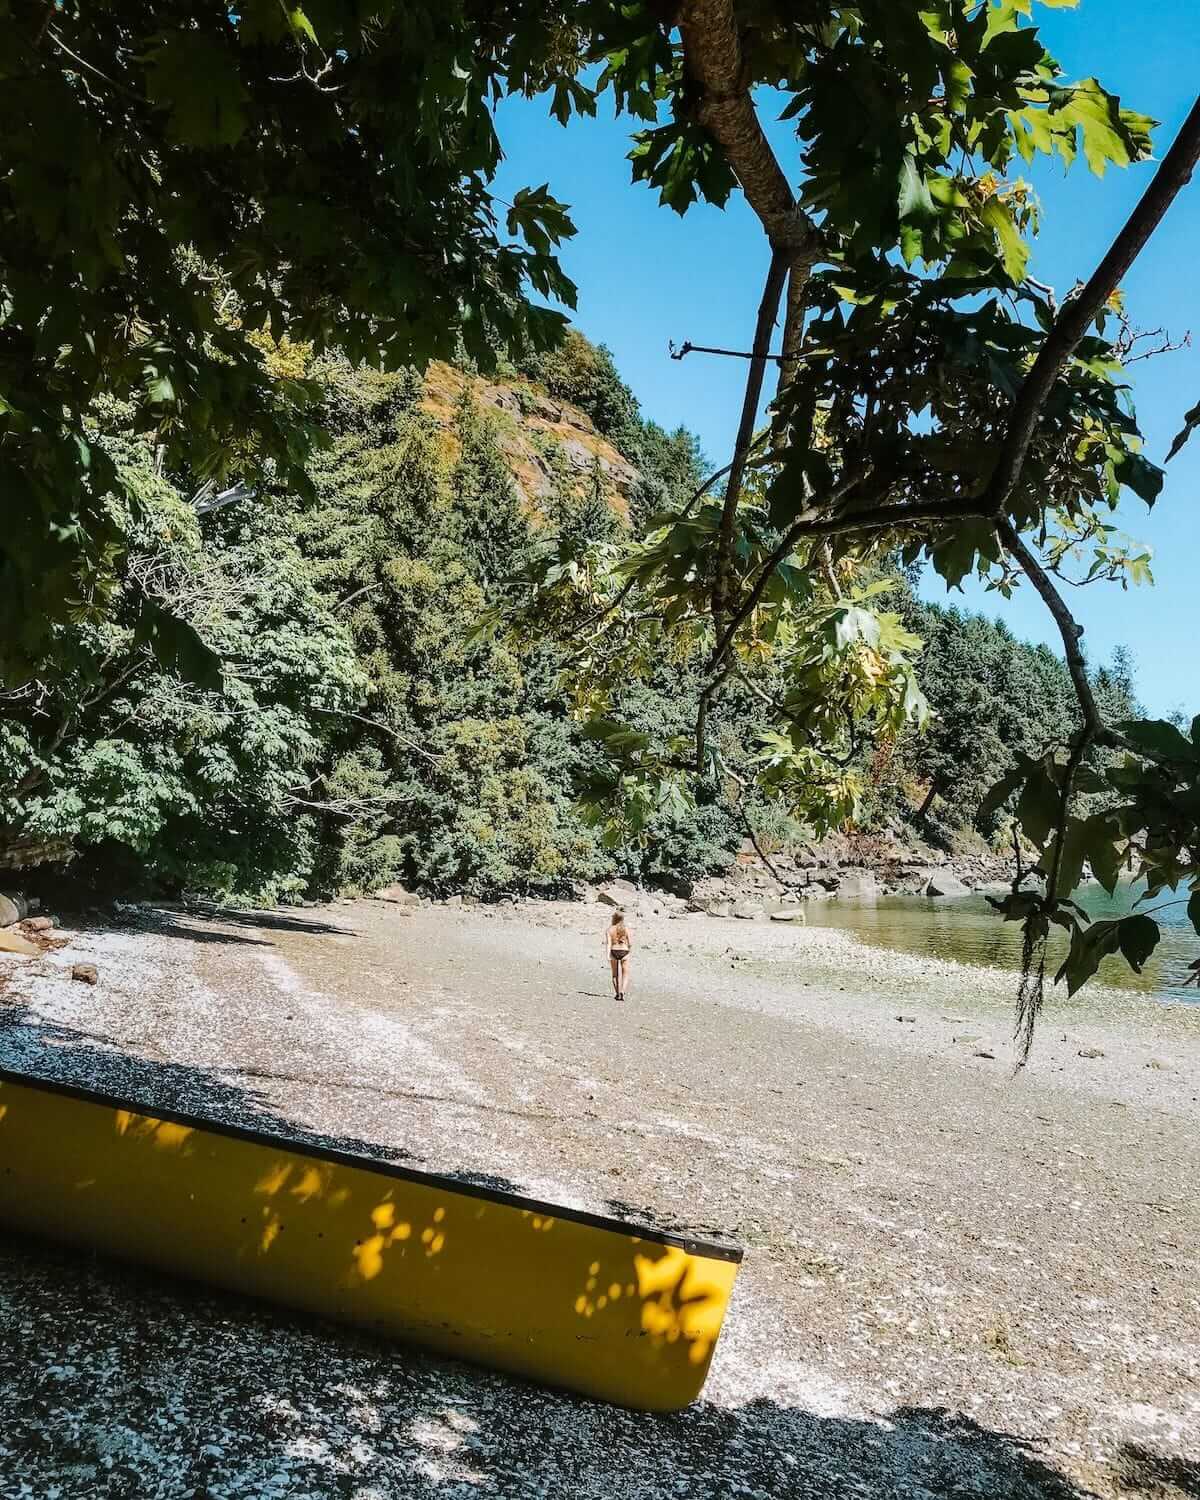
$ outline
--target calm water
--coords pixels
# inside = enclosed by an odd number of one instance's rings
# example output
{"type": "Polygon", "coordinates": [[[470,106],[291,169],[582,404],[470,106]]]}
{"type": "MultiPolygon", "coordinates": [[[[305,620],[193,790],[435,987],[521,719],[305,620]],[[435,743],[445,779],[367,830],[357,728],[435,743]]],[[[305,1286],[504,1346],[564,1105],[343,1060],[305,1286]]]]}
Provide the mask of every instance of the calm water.
{"type": "MultiPolygon", "coordinates": [[[[1020,968],[1021,924],[1004,922],[980,894],[957,899],[936,900],[915,896],[885,897],[873,903],[844,901],[812,902],[805,907],[809,925],[843,928],[880,947],[1006,969],[1020,968]]],[[[1184,897],[1182,903],[1154,913],[1163,931],[1159,946],[1140,976],[1134,975],[1123,959],[1106,959],[1096,976],[1101,983],[1175,1000],[1200,1000],[1196,988],[1181,988],[1190,962],[1200,956],[1200,941],[1186,917],[1186,888],[1176,895],[1166,891],[1145,905],[1145,910],[1184,897]]],[[[1126,915],[1145,890],[1141,885],[1120,887],[1112,898],[1099,886],[1087,886],[1076,898],[1093,919],[1126,915]]],[[[1053,928],[1047,968],[1051,979],[1068,946],[1065,935],[1053,928]]]]}

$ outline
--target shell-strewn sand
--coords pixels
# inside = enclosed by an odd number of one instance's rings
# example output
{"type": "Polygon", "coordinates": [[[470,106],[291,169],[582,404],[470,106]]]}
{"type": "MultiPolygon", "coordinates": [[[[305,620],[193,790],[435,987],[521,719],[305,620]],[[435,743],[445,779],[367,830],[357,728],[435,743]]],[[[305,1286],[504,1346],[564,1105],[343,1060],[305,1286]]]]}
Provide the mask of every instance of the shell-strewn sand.
{"type": "Polygon", "coordinates": [[[0,1238],[0,1498],[190,1500],[486,1496],[645,1500],[675,1497],[1200,1496],[1200,1293],[1197,1289],[1200,1007],[1162,1007],[1107,995],[1045,1019],[1031,1066],[1012,1079],[1008,976],[869,949],[842,932],[691,917],[639,923],[632,1001],[616,1006],[602,961],[598,908],[405,909],[362,902],[310,912],[221,918],[142,912],[33,962],[0,961],[0,1062],[48,1075],[83,1079],[146,1099],[388,1148],[419,1165],[489,1177],[545,1197],[741,1236],[747,1256],[703,1401],[679,1416],[653,1418],[577,1401],[242,1302],[30,1243],[0,1238]],[[98,987],[69,982],[76,960],[98,965],[98,987]]]}

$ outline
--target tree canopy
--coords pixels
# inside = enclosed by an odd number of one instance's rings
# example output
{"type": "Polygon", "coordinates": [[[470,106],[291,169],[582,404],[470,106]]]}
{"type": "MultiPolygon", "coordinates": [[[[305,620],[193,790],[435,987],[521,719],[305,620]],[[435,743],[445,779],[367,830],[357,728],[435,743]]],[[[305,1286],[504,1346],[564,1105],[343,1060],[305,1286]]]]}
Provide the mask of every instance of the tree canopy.
{"type": "MultiPolygon", "coordinates": [[[[889,602],[888,565],[927,563],[951,586],[975,572],[1002,590],[1033,586],[1060,628],[1079,713],[1054,742],[1022,757],[984,799],[984,814],[1011,801],[1045,880],[999,904],[1026,927],[1025,1036],[1041,1003],[1045,936],[1055,922],[1073,935],[1064,975],[1075,987],[1108,950],[1142,964],[1158,934],[1150,914],[1089,926],[1069,898],[1086,862],[1107,884],[1134,870],[1156,890],[1200,877],[1195,851],[1200,729],[1106,717],[1057,580],[1081,563],[1089,580],[1138,581],[1147,559],[1114,538],[1110,516],[1124,489],[1153,504],[1163,475],[1144,453],[1124,373],[1136,337],[1119,288],[1200,158],[1198,103],[1115,241],[1061,298],[1027,274],[1041,207],[1020,170],[1041,155],[1103,173],[1149,160],[1155,126],[1091,77],[1071,80],[1041,42],[1033,0],[855,0],[577,0],[387,4],[367,15],[347,5],[152,8],[123,2],[92,7],[9,4],[0,15],[0,108],[9,149],[0,178],[0,470],[11,521],[0,543],[0,637],[8,682],[31,681],[57,622],[100,629],[127,594],[129,543],[145,507],[99,431],[104,402],[123,404],[152,471],[199,507],[242,493],[312,495],[308,457],[321,436],[313,386],[286,366],[289,346],[395,368],[454,351],[477,361],[553,343],[563,324],[533,297],[573,300],[554,251],[573,226],[547,184],[500,203],[490,188],[501,153],[490,108],[506,91],[542,96],[563,124],[608,98],[635,126],[631,169],[676,212],[741,191],[760,223],[766,268],[738,438],[728,466],[685,501],[641,508],[636,542],[564,532],[532,560],[522,626],[536,636],[571,634],[576,707],[611,762],[592,794],[648,815],[736,774],[713,729],[732,693],[768,709],[748,779],[812,826],[831,826],[854,812],[863,744],[928,721],[915,662],[920,642],[889,602]],[[620,690],[652,679],[663,657],[690,665],[692,723],[635,727],[622,714],[620,690]],[[781,99],[796,149],[781,159],[764,130],[760,110],[781,99]],[[756,430],[769,367],[779,376],[767,428],[756,430]]],[[[184,613],[142,588],[131,597],[133,640],[214,691],[220,654],[184,613]]]]}
{"type": "MultiPolygon", "coordinates": [[[[1019,170],[1042,154],[1101,173],[1147,160],[1155,122],[1125,106],[1094,77],[1070,81],[1039,39],[1032,2],[951,0],[919,9],[872,2],[820,7],[686,0],[668,12],[627,9],[620,43],[597,21],[589,55],[607,54],[595,88],[647,122],[633,149],[633,170],[681,214],[700,197],[720,204],[738,187],[759,220],[768,262],[737,442],[717,501],[700,494],[684,515],[666,517],[614,571],[606,602],[590,614],[596,728],[624,769],[647,784],[723,774],[706,726],[717,697],[769,655],[784,679],[774,698],[776,724],[762,738],[759,780],[817,827],[844,817],[859,795],[853,764],[863,735],[892,735],[928,717],[911,662],[918,645],[895,614],[878,608],[888,584],[870,576],[887,555],[930,565],[952,587],[974,572],[1007,593],[1023,579],[1045,600],[1061,632],[1079,709],[1071,728],[1015,766],[985,798],[985,813],[1011,799],[1045,882],[1040,893],[1018,888],[998,906],[1027,929],[1020,1023],[1027,1042],[1043,996],[1045,942],[1051,922],[1068,928],[1073,942],[1061,975],[1073,989],[1095,971],[1099,943],[1140,965],[1158,937],[1152,916],[1140,912],[1102,933],[1069,899],[1086,863],[1110,888],[1124,872],[1146,875],[1151,893],[1200,876],[1192,851],[1199,742],[1168,726],[1104,719],[1080,647],[1081,633],[1056,586],[1083,554],[1086,581],[1144,579],[1146,554],[1115,543],[1111,515],[1124,489],[1153,504],[1163,472],[1145,456],[1123,371],[1138,337],[1124,313],[1119,282],[1190,177],[1200,152],[1199,103],[1117,239],[1062,300],[1027,274],[1041,207],[1019,170]],[[671,638],[705,663],[690,736],[633,736],[603,709],[606,677],[644,665],[671,638]],[[780,161],[758,114],[769,85],[796,131],[796,158],[780,161]],[[779,379],[768,430],[755,432],[768,367],[779,379]],[[1075,800],[1104,790],[1110,802],[1084,817],[1075,800]],[[1088,758],[1096,745],[1120,753],[1102,772],[1088,758]]],[[[571,587],[576,575],[560,561],[541,575],[543,593],[571,587]]]]}
{"type": "MultiPolygon", "coordinates": [[[[126,509],[138,502],[95,437],[89,413],[101,397],[126,401],[165,465],[198,491],[243,478],[305,486],[304,460],[314,436],[304,381],[272,379],[265,363],[264,333],[395,368],[459,350],[486,361],[500,345],[545,344],[561,327],[561,316],[529,301],[529,289],[570,301],[574,293],[550,252],[569,224],[545,191],[521,191],[505,209],[494,204],[489,185],[501,155],[489,107],[498,90],[537,86],[549,36],[535,6],[482,6],[459,0],[405,0],[366,12],[338,2],[305,9],[259,0],[244,5],[16,3],[0,9],[0,126],[7,144],[0,180],[0,472],[7,516],[0,543],[0,629],[5,677],[30,669],[50,620],[102,615],[119,572],[126,509]]],[[[166,656],[187,652],[192,671],[206,662],[185,622],[147,607],[143,629],[166,656]]]]}

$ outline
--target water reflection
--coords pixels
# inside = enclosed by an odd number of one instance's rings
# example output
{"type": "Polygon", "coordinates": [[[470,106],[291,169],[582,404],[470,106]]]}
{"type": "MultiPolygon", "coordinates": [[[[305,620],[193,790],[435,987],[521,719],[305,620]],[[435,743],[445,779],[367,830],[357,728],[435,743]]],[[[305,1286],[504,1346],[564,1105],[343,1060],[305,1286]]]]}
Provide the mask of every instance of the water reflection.
{"type": "MultiPolygon", "coordinates": [[[[886,897],[871,903],[836,901],[810,903],[806,908],[808,924],[849,930],[863,940],[885,948],[1011,970],[1019,969],[1021,952],[1021,925],[1003,922],[981,894],[962,898],[937,901],[917,896],[886,897]]],[[[1101,983],[1166,999],[1197,1001],[1197,990],[1181,988],[1191,962],[1200,956],[1200,941],[1186,918],[1186,890],[1181,903],[1155,913],[1163,931],[1159,947],[1139,977],[1119,957],[1104,960],[1097,976],[1101,983]]],[[[1098,885],[1086,886],[1076,898],[1094,920],[1126,915],[1144,892],[1144,884],[1121,886],[1112,898],[1098,885]]],[[[1050,941],[1048,968],[1052,975],[1067,950],[1067,937],[1056,928],[1050,941]]],[[[1179,898],[1168,891],[1145,905],[1152,908],[1179,898]]]]}

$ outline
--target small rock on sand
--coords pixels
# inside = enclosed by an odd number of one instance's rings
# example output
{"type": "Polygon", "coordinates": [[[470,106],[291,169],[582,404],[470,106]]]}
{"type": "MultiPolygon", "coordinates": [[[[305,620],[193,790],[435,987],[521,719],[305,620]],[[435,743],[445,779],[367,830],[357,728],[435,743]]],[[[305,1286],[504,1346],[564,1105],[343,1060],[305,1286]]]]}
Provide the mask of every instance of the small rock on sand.
{"type": "Polygon", "coordinates": [[[897,1022],[909,1024],[915,1024],[917,1020],[917,1016],[901,1014],[896,1016],[897,1022]]]}
{"type": "Polygon", "coordinates": [[[54,921],[52,917],[43,915],[28,918],[21,924],[24,931],[30,933],[48,931],[54,927],[54,921]]]}
{"type": "Polygon", "coordinates": [[[93,985],[98,982],[98,971],[95,965],[84,963],[77,963],[72,966],[71,973],[72,980],[93,985]]]}
{"type": "Polygon", "coordinates": [[[1078,1054],[1079,1057],[1090,1060],[1104,1058],[1105,1054],[1103,1050],[1098,1048],[1080,1048],[1078,1054]]]}

